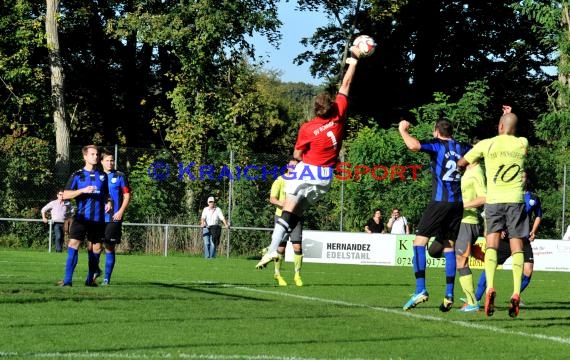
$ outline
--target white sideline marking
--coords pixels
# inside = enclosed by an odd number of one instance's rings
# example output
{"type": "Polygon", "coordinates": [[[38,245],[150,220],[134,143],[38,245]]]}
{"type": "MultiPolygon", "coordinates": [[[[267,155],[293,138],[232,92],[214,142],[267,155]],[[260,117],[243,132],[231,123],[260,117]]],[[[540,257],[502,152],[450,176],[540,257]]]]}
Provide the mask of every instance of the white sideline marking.
{"type": "MultiPolygon", "coordinates": [[[[463,327],[489,331],[497,333],[519,336],[565,344],[570,344],[570,338],[565,338],[540,334],[528,333],[517,331],[513,331],[493,326],[457,320],[449,320],[444,318],[391,309],[343,301],[279,292],[221,283],[210,281],[197,281],[196,284],[216,284],[226,288],[234,289],[265,294],[289,297],[298,299],[352,307],[363,308],[386,313],[426,320],[444,322],[463,327]]],[[[170,359],[175,358],[183,359],[230,360],[242,359],[253,360],[317,360],[313,358],[268,356],[262,355],[221,355],[199,354],[173,353],[163,352],[152,354],[140,354],[120,352],[77,352],[63,353],[59,352],[37,353],[5,352],[0,350],[0,357],[26,357],[49,358],[120,358],[135,359],[160,358],[170,359]]],[[[360,358],[342,358],[345,360],[360,360],[360,358]]]]}
{"type": "Polygon", "coordinates": [[[326,299],[301,295],[272,291],[252,288],[241,286],[236,286],[229,284],[219,284],[225,287],[266,294],[285,296],[299,299],[353,307],[367,308],[373,310],[402,316],[406,316],[423,320],[440,321],[464,327],[490,331],[503,334],[514,335],[566,344],[570,344],[570,338],[566,338],[555,336],[549,336],[547,335],[508,330],[503,328],[493,326],[458,320],[452,320],[434,316],[417,314],[408,311],[391,309],[371,306],[363,304],[353,303],[337,300],[326,299]]]}
{"type": "MultiPolygon", "coordinates": [[[[173,359],[171,358],[190,359],[201,359],[224,360],[246,359],[251,360],[318,360],[314,358],[292,357],[286,357],[259,355],[221,355],[199,354],[173,353],[163,352],[155,354],[138,354],[118,352],[79,352],[63,353],[59,352],[45,353],[30,353],[4,352],[0,351],[0,357],[27,357],[50,358],[122,358],[135,359],[158,358],[173,359]]],[[[344,360],[361,360],[357,358],[344,360]]]]}

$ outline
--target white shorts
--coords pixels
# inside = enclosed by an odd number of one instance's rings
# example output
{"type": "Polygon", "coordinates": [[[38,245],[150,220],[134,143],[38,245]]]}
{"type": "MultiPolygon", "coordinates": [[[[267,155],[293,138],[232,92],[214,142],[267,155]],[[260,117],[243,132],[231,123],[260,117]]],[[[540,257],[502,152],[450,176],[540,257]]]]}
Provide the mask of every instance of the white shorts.
{"type": "Polygon", "coordinates": [[[286,181],[285,190],[287,196],[295,199],[297,204],[304,209],[323,197],[329,189],[331,185],[333,176],[332,171],[332,167],[324,167],[304,164],[303,162],[299,162],[292,173],[285,177],[286,181]]]}

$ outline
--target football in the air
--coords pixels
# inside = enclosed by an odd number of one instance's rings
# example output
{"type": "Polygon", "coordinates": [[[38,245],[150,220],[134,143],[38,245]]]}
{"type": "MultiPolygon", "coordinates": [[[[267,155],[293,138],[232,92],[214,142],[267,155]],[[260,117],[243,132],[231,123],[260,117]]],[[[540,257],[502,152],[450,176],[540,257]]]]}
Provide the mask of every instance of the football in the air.
{"type": "Polygon", "coordinates": [[[353,45],[358,47],[360,51],[361,55],[359,56],[364,57],[365,57],[369,56],[373,54],[375,50],[376,44],[373,38],[367,35],[360,35],[354,39],[353,45]]]}

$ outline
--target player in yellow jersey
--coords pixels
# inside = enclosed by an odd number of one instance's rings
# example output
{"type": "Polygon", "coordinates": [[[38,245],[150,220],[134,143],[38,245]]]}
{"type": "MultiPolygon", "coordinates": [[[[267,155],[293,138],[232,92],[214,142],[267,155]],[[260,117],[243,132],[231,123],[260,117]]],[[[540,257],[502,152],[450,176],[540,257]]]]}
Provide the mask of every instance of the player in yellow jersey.
{"type": "Polygon", "coordinates": [[[518,119],[509,106],[504,106],[498,129],[498,136],[480,141],[458,162],[458,166],[463,167],[484,158],[486,171],[487,185],[487,194],[485,208],[485,213],[487,228],[485,262],[485,268],[487,284],[487,291],[485,303],[485,311],[488,317],[494,314],[494,302],[496,295],[494,287],[494,280],[497,264],[497,251],[499,244],[501,231],[506,229],[510,236],[510,245],[512,257],[513,279],[513,294],[511,298],[508,312],[510,317],[515,317],[519,314],[520,292],[524,258],[523,253],[523,238],[529,235],[529,224],[523,196],[523,184],[522,175],[529,146],[527,138],[515,136],[518,119]]]}
{"type": "Polygon", "coordinates": [[[464,210],[459,232],[455,245],[456,261],[456,265],[459,276],[459,281],[468,301],[459,311],[466,312],[474,312],[479,311],[479,306],[476,300],[475,295],[472,273],[469,264],[469,257],[471,253],[471,247],[482,233],[477,208],[484,205],[486,198],[486,190],[485,179],[482,168],[479,163],[475,162],[468,166],[461,179],[461,183],[462,195],[464,203],[464,210]]]}
{"type": "MultiPolygon", "coordinates": [[[[273,182],[270,193],[270,202],[276,206],[275,217],[275,222],[281,215],[286,195],[285,190],[286,180],[294,169],[298,162],[295,158],[291,158],[288,163],[287,170],[282,177],[280,176],[273,182]]],[[[302,218],[292,231],[290,237],[294,252],[294,266],[295,270],[294,281],[297,286],[302,286],[303,284],[300,273],[302,262],[302,257],[301,246],[303,221],[302,218]]],[[[274,263],[275,269],[274,278],[279,286],[287,286],[287,283],[280,273],[282,263],[283,263],[286,245],[286,239],[285,242],[280,243],[277,250],[278,256],[274,263]]]]}

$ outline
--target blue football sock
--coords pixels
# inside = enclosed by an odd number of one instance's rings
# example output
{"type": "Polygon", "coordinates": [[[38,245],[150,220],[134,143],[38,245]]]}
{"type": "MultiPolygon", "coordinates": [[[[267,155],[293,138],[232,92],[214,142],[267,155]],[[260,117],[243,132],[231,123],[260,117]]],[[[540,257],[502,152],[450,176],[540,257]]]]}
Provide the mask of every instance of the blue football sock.
{"type": "Polygon", "coordinates": [[[454,286],[456,270],[456,260],[455,251],[449,252],[444,252],[444,256],[446,261],[445,267],[446,279],[446,292],[445,297],[449,296],[453,297],[454,293],[454,286]]]}
{"type": "Polygon", "coordinates": [[[521,288],[520,292],[522,293],[530,283],[532,275],[531,276],[527,276],[523,274],[522,279],[521,288]]]}
{"type": "Polygon", "coordinates": [[[100,270],[100,268],[99,266],[101,253],[94,253],[94,271],[100,270]]]}
{"type": "Polygon", "coordinates": [[[92,250],[88,250],[88,272],[86,278],[86,284],[91,283],[91,282],[93,278],[96,267],[95,259],[95,255],[93,251],[92,250]]]}
{"type": "Polygon", "coordinates": [[[68,247],[68,254],[65,269],[65,273],[64,278],[63,280],[64,284],[71,284],[72,282],[73,273],[76,265],[78,261],[78,251],[79,250],[68,247]]]}
{"type": "Polygon", "coordinates": [[[110,281],[112,273],[115,263],[115,252],[107,252],[105,256],[105,273],[104,280],[108,283],[110,283],[110,281]]]}
{"type": "Polygon", "coordinates": [[[482,298],[486,290],[486,274],[483,270],[480,276],[477,288],[475,295],[477,301],[480,301],[482,298]]]}
{"type": "Polygon", "coordinates": [[[426,289],[425,275],[426,263],[426,250],[425,246],[413,246],[413,251],[414,255],[412,261],[415,276],[416,280],[416,294],[426,289]]]}

